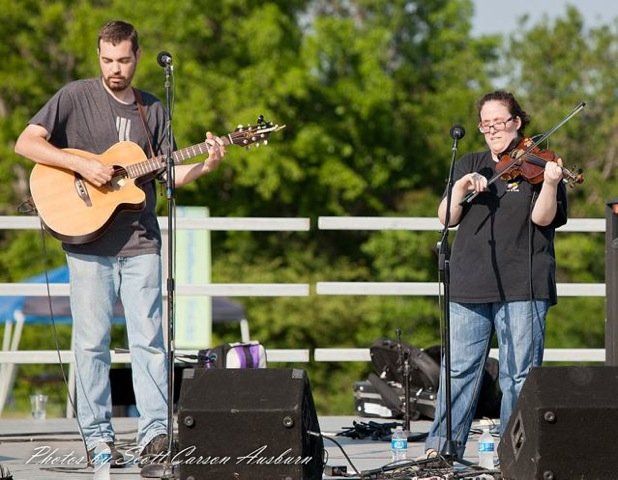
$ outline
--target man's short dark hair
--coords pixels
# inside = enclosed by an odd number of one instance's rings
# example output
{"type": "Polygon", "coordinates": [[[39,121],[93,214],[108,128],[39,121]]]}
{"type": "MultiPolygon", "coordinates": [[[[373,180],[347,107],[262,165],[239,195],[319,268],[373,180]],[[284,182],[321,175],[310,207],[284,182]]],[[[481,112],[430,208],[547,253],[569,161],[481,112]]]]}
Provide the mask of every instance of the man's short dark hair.
{"type": "Polygon", "coordinates": [[[110,43],[114,46],[123,41],[130,40],[132,46],[132,50],[135,54],[139,48],[138,39],[138,34],[134,26],[124,21],[115,20],[107,23],[102,27],[99,33],[97,43],[97,47],[100,48],[101,40],[110,43]]]}

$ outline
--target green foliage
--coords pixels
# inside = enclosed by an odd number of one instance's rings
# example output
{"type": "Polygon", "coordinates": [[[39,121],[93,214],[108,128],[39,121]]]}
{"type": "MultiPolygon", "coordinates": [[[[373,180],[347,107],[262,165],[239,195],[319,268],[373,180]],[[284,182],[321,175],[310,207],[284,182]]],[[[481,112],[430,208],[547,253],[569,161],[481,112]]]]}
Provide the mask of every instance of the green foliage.
{"type": "Polygon", "coordinates": [[[504,69],[508,74],[508,83],[518,93],[521,100],[534,113],[529,134],[543,133],[559,123],[581,101],[587,102],[585,109],[554,134],[550,139],[550,148],[560,153],[566,167],[583,169],[586,181],[571,193],[571,216],[604,217],[605,201],[615,195],[618,138],[615,129],[618,119],[618,111],[616,105],[616,86],[618,74],[613,66],[618,59],[615,44],[618,34],[616,23],[586,30],[581,14],[573,7],[568,7],[564,16],[552,21],[546,19],[529,29],[524,29],[510,38],[508,49],[509,56],[504,69]]]}
{"type": "MultiPolygon", "coordinates": [[[[180,147],[202,141],[207,130],[222,134],[241,124],[252,124],[259,115],[288,127],[272,136],[268,147],[245,151],[233,146],[217,171],[178,191],[178,205],[208,205],[212,216],[301,216],[313,219],[322,215],[435,216],[451,160],[449,128],[460,122],[469,133],[459,147],[467,151],[483,148],[483,138],[476,133],[475,101],[486,91],[505,83],[533,116],[529,134],[543,132],[558,122],[581,100],[589,101],[584,111],[553,135],[550,146],[560,152],[567,166],[582,166],[587,182],[569,193],[571,216],[603,217],[606,199],[615,196],[618,141],[616,98],[616,24],[586,30],[580,13],[570,6],[561,17],[529,25],[522,19],[521,28],[510,38],[471,36],[472,0],[206,0],[155,2],[143,0],[61,0],[54,2],[0,0],[0,53],[5,61],[0,66],[0,179],[0,214],[14,214],[28,195],[28,174],[32,163],[13,154],[14,141],[30,117],[64,82],[98,74],[95,37],[101,24],[119,17],[137,25],[142,53],[135,84],[164,98],[163,72],[155,61],[158,50],[173,51],[175,68],[174,132],[180,147]]],[[[328,232],[313,226],[311,233],[213,232],[213,282],[282,282],[314,284],[318,281],[434,281],[438,278],[434,250],[439,232],[328,232]]],[[[363,347],[401,327],[405,340],[425,348],[439,342],[439,305],[435,298],[319,296],[313,292],[309,297],[241,299],[249,314],[252,334],[270,348],[363,347]]],[[[551,310],[547,328],[548,347],[601,346],[603,336],[603,307],[601,299],[568,298],[551,310]],[[595,320],[593,328],[580,320],[583,313],[595,320]]],[[[44,246],[38,233],[4,231],[0,233],[0,274],[4,281],[17,281],[63,262],[63,255],[56,241],[44,246]]],[[[365,377],[371,366],[365,363],[314,363],[307,365],[320,413],[352,413],[352,382],[365,377]]],[[[558,281],[603,282],[604,273],[602,235],[557,234],[558,281]]],[[[23,338],[22,348],[38,348],[39,329],[23,338]]],[[[220,341],[237,339],[237,332],[225,329],[215,337],[220,341]]],[[[27,383],[19,383],[17,392],[26,393],[27,383]]]]}
{"type": "Polygon", "coordinates": [[[585,298],[562,298],[557,305],[550,310],[546,328],[546,347],[551,348],[567,347],[572,348],[604,348],[605,320],[605,298],[585,298]]]}
{"type": "Polygon", "coordinates": [[[605,239],[603,234],[588,234],[584,235],[579,233],[575,234],[559,234],[555,243],[556,253],[558,260],[558,282],[594,283],[597,282],[602,283],[604,279],[605,269],[605,262],[603,261],[603,255],[605,243],[605,239]]]}

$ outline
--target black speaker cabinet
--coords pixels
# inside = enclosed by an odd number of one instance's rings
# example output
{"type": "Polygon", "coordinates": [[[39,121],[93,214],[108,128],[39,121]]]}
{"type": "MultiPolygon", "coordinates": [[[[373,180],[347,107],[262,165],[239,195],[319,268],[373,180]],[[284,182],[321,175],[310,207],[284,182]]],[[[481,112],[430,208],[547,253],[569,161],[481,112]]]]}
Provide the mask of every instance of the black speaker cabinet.
{"type": "Polygon", "coordinates": [[[538,367],[531,371],[522,388],[519,399],[498,447],[501,470],[504,480],[597,480],[618,478],[618,456],[616,452],[616,429],[618,425],[618,367],[599,366],[595,367],[538,367]]]}
{"type": "Polygon", "coordinates": [[[188,369],[184,371],[178,407],[178,431],[179,451],[174,459],[179,463],[180,480],[318,480],[322,478],[324,448],[308,379],[303,369],[268,369],[188,369]]]}

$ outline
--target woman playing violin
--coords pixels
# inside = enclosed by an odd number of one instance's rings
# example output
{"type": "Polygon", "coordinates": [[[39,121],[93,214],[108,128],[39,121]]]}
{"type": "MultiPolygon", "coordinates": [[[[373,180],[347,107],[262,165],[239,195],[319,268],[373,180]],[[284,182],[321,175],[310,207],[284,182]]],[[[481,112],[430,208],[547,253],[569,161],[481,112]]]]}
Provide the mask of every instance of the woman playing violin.
{"type": "MultiPolygon", "coordinates": [[[[458,225],[450,263],[450,290],[452,434],[457,456],[462,458],[479,395],[484,366],[494,332],[498,339],[500,372],[499,377],[502,393],[500,428],[503,433],[530,368],[542,364],[546,313],[550,306],[556,303],[554,239],[554,230],[567,221],[566,190],[562,181],[561,161],[547,162],[542,183],[533,184],[520,177],[488,184],[488,180],[496,175],[496,166],[502,154],[511,150],[522,139],[529,117],[510,92],[496,91],[484,96],[478,103],[479,131],[484,137],[488,150],[464,155],[455,165],[450,214],[450,226],[458,225]],[[470,192],[480,193],[468,202],[463,201],[470,192]]],[[[444,388],[440,390],[435,419],[426,442],[427,453],[443,450],[446,431],[444,388]]],[[[442,224],[446,222],[447,201],[445,196],[437,211],[442,224]]],[[[441,371],[441,386],[445,374],[441,371]]]]}

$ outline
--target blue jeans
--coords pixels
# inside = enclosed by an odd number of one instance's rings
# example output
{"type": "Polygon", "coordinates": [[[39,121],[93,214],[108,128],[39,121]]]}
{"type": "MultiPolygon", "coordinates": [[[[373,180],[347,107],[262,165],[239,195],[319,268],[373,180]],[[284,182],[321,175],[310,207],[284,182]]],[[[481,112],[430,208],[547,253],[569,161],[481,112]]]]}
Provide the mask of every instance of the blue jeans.
{"type": "Polygon", "coordinates": [[[77,411],[88,450],[101,441],[115,441],[115,436],[111,421],[111,393],[109,375],[111,361],[110,344],[113,309],[118,297],[122,299],[125,314],[132,367],[133,386],[140,417],[138,423],[137,442],[139,446],[144,446],[156,435],[167,432],[167,365],[162,326],[161,266],[159,254],[149,254],[130,257],[111,257],[66,253],[70,272],[71,308],[74,322],[72,339],[76,365],[77,411]]]}
{"type": "MultiPolygon", "coordinates": [[[[490,348],[493,331],[497,334],[499,349],[499,381],[502,392],[500,423],[501,434],[505,429],[531,366],[539,366],[542,362],[544,343],[545,319],[550,303],[545,300],[473,304],[450,303],[451,376],[451,414],[452,437],[458,458],[463,458],[466,443],[477,405],[486,358],[490,348]]],[[[436,414],[425,443],[426,449],[443,450],[446,438],[446,401],[445,388],[439,388],[436,414]]],[[[440,375],[440,386],[444,385],[445,371],[443,360],[440,375]]]]}

